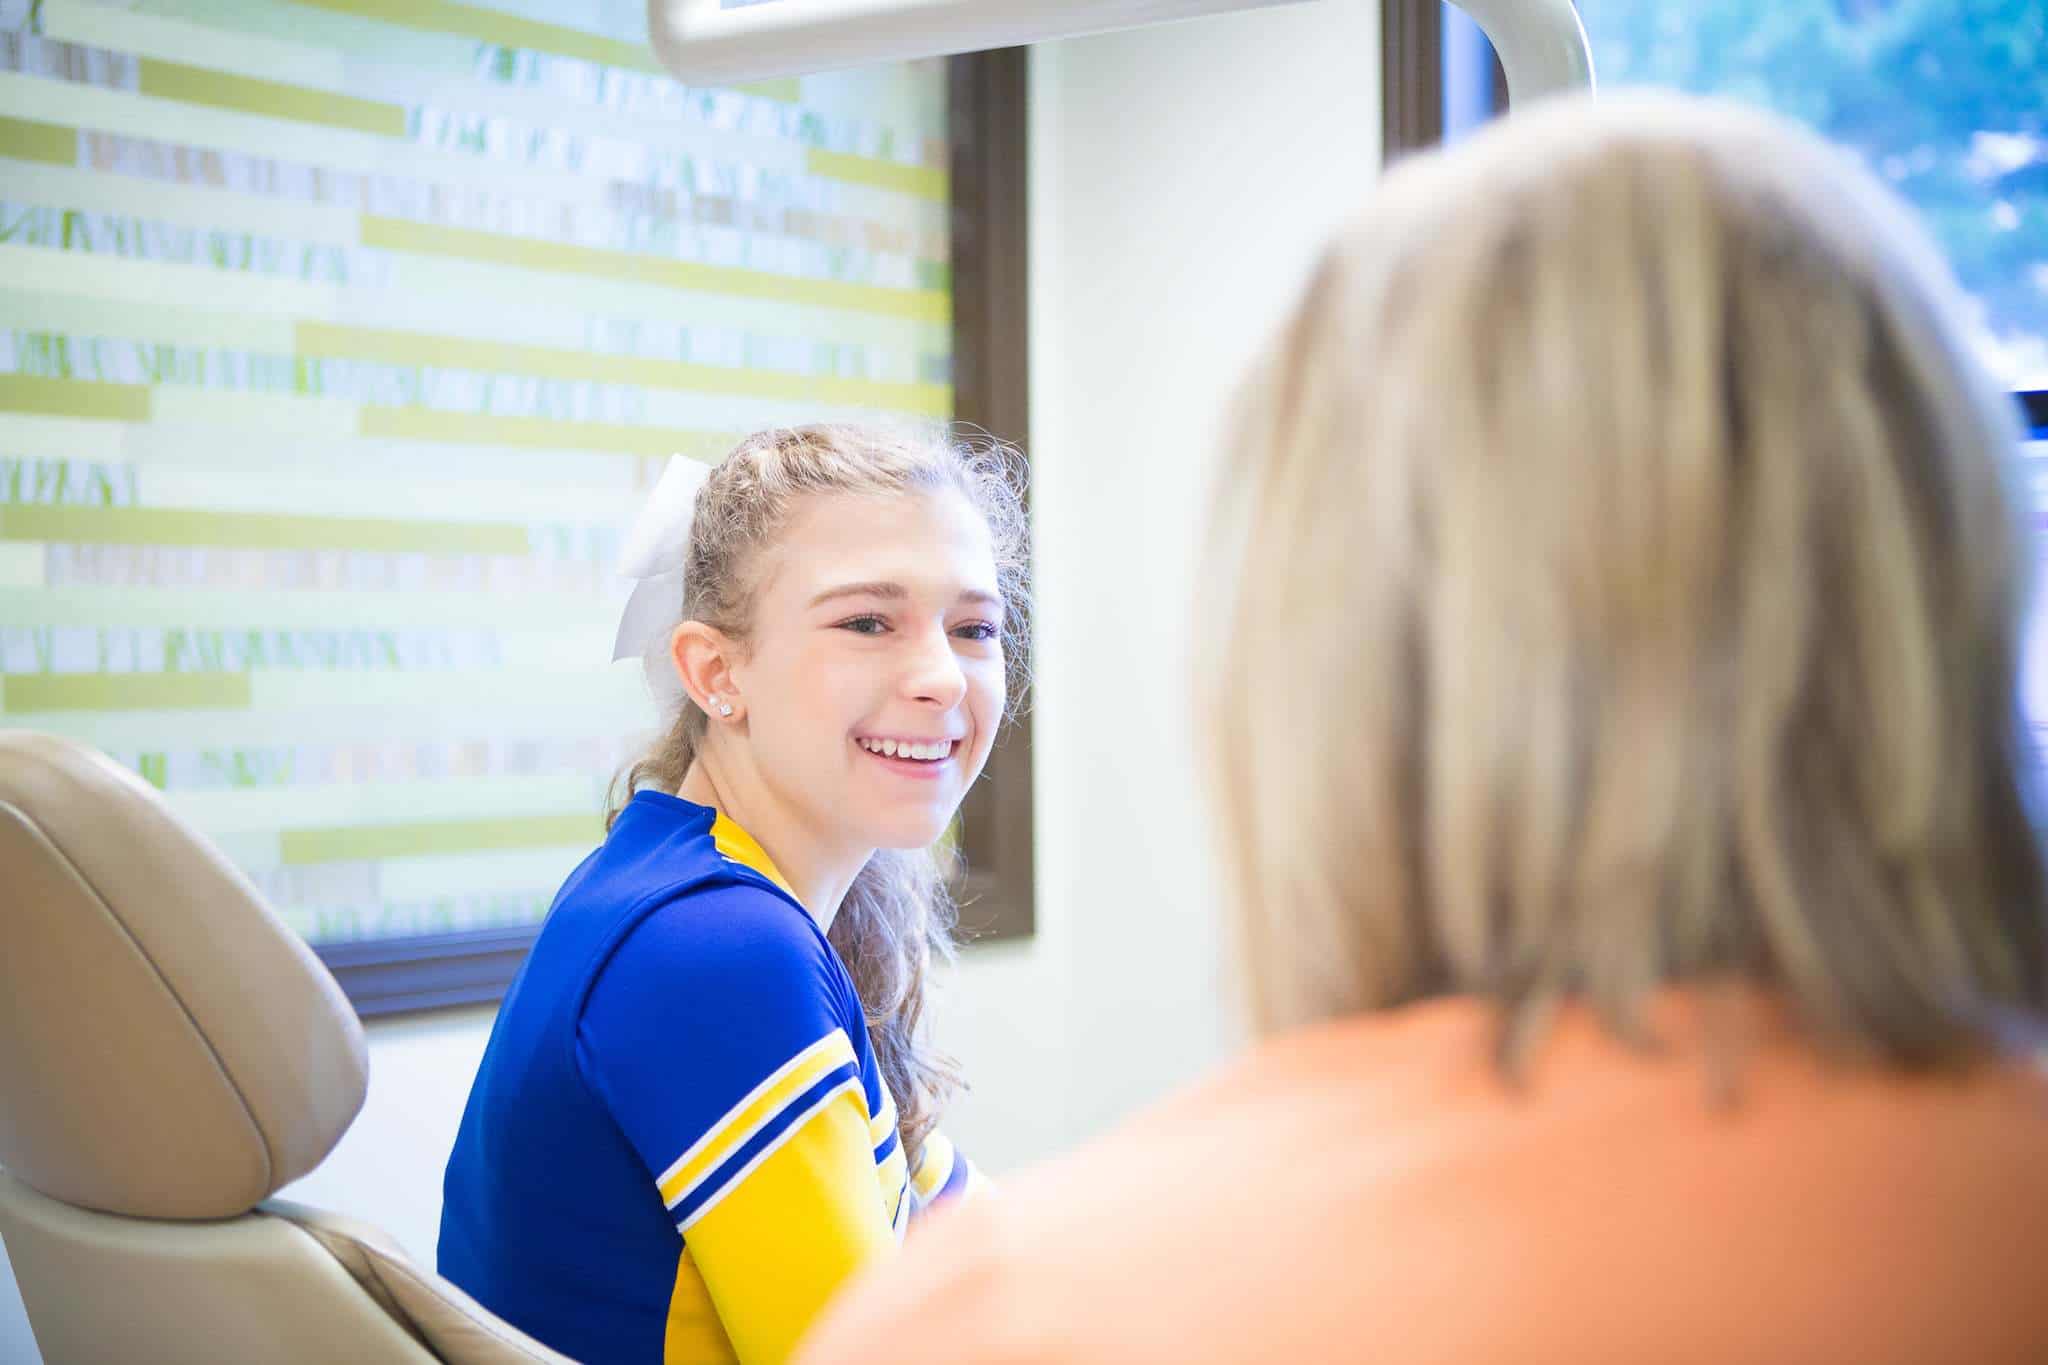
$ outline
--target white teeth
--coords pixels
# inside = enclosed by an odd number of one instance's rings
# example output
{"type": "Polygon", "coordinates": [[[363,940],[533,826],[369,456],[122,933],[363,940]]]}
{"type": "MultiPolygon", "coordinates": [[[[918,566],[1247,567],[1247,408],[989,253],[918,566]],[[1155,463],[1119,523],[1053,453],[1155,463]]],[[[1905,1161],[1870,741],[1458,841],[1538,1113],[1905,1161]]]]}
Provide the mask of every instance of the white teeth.
{"type": "Polygon", "coordinates": [[[935,761],[949,757],[953,747],[953,741],[915,742],[890,740],[862,739],[857,742],[865,749],[881,756],[898,757],[923,761],[935,761]]]}

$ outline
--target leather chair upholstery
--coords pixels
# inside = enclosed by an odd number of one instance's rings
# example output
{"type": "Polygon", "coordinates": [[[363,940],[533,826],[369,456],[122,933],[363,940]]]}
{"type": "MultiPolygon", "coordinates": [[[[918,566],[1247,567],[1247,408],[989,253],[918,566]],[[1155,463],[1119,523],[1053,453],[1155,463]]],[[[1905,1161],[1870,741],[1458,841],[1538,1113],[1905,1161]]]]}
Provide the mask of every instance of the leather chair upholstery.
{"type": "Polygon", "coordinates": [[[0,730],[0,1229],[46,1362],[529,1362],[565,1360],[497,1319],[371,1228],[270,1197],[330,1153],[363,1104],[368,1076],[362,1029],[331,975],[231,864],[179,820],[150,786],[98,753],[66,739],[0,730]]]}

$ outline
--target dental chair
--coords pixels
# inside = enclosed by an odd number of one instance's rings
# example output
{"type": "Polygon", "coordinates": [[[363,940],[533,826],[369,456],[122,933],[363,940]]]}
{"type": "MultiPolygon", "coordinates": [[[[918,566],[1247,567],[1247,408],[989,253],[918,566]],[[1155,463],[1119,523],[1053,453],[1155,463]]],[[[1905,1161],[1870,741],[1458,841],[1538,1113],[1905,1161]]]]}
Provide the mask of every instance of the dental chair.
{"type": "Polygon", "coordinates": [[[47,1363],[396,1362],[561,1362],[567,1360],[501,1322],[372,1228],[270,1197],[324,1159],[358,1113],[366,1091],[364,1033],[332,977],[216,849],[184,826],[150,787],[100,754],[64,739],[0,730],[0,1228],[37,1339],[47,1363]]]}

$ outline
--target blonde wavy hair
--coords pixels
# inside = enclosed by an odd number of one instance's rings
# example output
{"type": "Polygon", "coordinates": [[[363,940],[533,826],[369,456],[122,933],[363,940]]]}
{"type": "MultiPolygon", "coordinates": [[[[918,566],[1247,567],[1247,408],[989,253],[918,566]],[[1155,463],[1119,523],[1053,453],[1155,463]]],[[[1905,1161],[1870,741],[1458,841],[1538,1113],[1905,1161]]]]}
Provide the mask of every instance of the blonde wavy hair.
{"type": "MultiPolygon", "coordinates": [[[[1014,706],[1024,685],[1027,629],[1028,529],[1021,500],[1022,466],[1018,453],[996,441],[959,439],[940,432],[842,425],[817,425],[764,431],[747,437],[714,468],[696,495],[682,602],[677,602],[676,621],[695,620],[714,626],[745,649],[750,634],[762,552],[773,544],[802,498],[824,494],[904,495],[951,490],[966,498],[988,525],[1004,607],[1003,640],[1014,706]]],[[[921,1030],[929,968],[952,957],[955,910],[943,874],[931,850],[878,850],[855,878],[833,919],[827,936],[846,964],[865,1010],[877,1064],[897,1103],[900,1139],[912,1168],[960,1079],[953,1062],[930,1047],[921,1030]]],[[[607,810],[608,829],[633,791],[645,786],[672,793],[682,784],[705,733],[709,718],[685,696],[661,739],[614,782],[607,810]]],[[[668,633],[661,632],[658,647],[665,655],[668,633]]]]}
{"type": "Polygon", "coordinates": [[[2012,475],[2017,418],[1968,352],[1947,273],[1891,196],[1841,154],[1779,120],[1687,98],[1558,100],[1393,171],[1332,247],[1244,391],[1211,529],[1224,614],[1209,638],[1200,697],[1255,1021],[1264,1030],[1456,992],[1498,1003],[1504,1062],[1512,1069],[1562,1000],[1583,1001],[1631,1037],[1647,994],[1668,983],[1743,981],[1776,992],[1828,1046],[1898,1066],[1944,1066],[1980,1052],[1993,1018],[2048,1008],[2042,862],[2025,802],[2015,672],[2030,545],[2012,475]]]}

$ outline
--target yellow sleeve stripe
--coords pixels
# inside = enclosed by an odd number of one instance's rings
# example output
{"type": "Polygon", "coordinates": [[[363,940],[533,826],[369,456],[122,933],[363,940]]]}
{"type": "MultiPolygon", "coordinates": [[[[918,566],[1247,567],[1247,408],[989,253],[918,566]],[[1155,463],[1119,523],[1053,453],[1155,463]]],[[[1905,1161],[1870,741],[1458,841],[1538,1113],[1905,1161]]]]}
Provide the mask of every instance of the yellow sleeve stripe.
{"type": "Polygon", "coordinates": [[[858,1077],[851,1077],[819,1096],[794,1117],[788,1128],[767,1144],[715,1192],[678,1224],[678,1230],[687,1234],[690,1228],[719,1206],[727,1196],[744,1186],[749,1178],[802,1132],[809,1120],[826,1109],[841,1097],[850,1095],[858,1107],[865,1108],[858,1077]]]}
{"type": "Polygon", "coordinates": [[[879,1147],[897,1127],[898,1115],[892,1096],[885,1082],[881,1087],[881,1111],[870,1119],[870,1134],[873,1145],[879,1147]]]}
{"type": "Polygon", "coordinates": [[[854,1052],[843,1030],[836,1029],[782,1065],[720,1119],[670,1166],[657,1182],[664,1204],[672,1207],[754,1135],[781,1115],[783,1109],[827,1073],[842,1065],[856,1065],[854,1052]]]}
{"type": "Polygon", "coordinates": [[[920,1202],[928,1201],[949,1180],[957,1155],[950,1141],[941,1134],[934,1132],[925,1138],[918,1166],[912,1178],[912,1183],[920,1202]]]}

